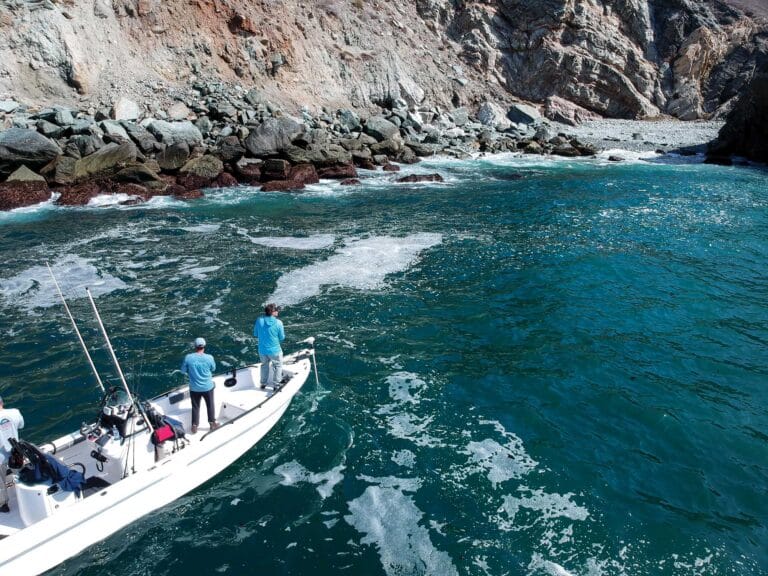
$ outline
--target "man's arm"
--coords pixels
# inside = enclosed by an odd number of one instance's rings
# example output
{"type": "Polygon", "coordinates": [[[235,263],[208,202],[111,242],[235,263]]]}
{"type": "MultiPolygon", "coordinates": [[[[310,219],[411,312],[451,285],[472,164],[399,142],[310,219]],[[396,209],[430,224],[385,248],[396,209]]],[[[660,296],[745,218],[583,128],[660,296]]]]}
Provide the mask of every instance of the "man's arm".
{"type": "Polygon", "coordinates": [[[24,419],[23,416],[19,410],[19,421],[17,427],[19,429],[23,429],[25,425],[24,419]]]}
{"type": "Polygon", "coordinates": [[[283,323],[281,321],[279,324],[279,332],[278,337],[280,342],[281,342],[285,339],[285,335],[283,323]]]}

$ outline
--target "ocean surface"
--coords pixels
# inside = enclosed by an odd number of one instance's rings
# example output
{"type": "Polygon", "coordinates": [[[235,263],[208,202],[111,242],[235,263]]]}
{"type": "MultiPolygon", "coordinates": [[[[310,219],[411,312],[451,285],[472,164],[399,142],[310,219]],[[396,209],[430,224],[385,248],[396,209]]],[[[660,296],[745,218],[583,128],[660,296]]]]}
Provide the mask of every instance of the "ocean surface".
{"type": "Polygon", "coordinates": [[[288,353],[308,336],[317,336],[319,386],[312,376],[277,426],[239,461],[196,490],[124,529],[49,572],[58,576],[183,576],[203,574],[446,576],[750,575],[768,573],[768,172],[760,168],[707,166],[687,159],[624,154],[626,162],[499,156],[460,161],[436,160],[405,168],[404,173],[441,173],[442,184],[395,184],[393,175],[364,171],[361,187],[322,182],[301,193],[263,193],[253,188],[210,190],[202,201],[157,200],[129,208],[104,198],[83,209],[41,206],[0,215],[0,349],[0,395],[26,415],[25,438],[41,443],[95,419],[99,392],[44,266],[51,263],[104,377],[115,378],[82,287],[90,285],[131,386],[147,398],[182,382],[177,368],[195,336],[204,336],[222,371],[257,360],[251,325],[266,301],[282,303],[288,353]]]}

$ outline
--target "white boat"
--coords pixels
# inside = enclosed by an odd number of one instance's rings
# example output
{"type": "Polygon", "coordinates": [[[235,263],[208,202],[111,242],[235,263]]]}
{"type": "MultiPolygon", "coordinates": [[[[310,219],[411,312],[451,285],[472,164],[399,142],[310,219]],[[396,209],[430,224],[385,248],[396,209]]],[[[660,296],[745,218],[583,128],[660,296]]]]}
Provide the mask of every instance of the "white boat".
{"type": "MultiPolygon", "coordinates": [[[[145,402],[140,402],[132,396],[90,293],[86,290],[122,384],[105,392],[97,422],[83,425],[80,430],[38,447],[22,440],[15,443],[14,450],[21,461],[7,478],[10,512],[0,513],[0,575],[35,576],[50,569],[150,512],[171,502],[208,480],[230,465],[261,439],[280,419],[306,380],[315,362],[314,338],[307,339],[308,347],[285,357],[282,382],[266,388],[259,386],[261,364],[251,365],[214,377],[216,429],[202,423],[195,434],[183,433],[191,430],[191,400],[188,386],[181,386],[145,402]]],[[[53,278],[78,338],[101,389],[105,389],[57,283],[53,278]]]]}
{"type": "MultiPolygon", "coordinates": [[[[9,490],[11,511],[0,515],[0,574],[18,576],[37,575],[55,566],[152,511],[169,503],[203,483],[230,465],[261,439],[279,420],[311,372],[314,349],[310,347],[285,357],[283,384],[263,390],[259,385],[260,365],[248,366],[214,378],[216,415],[220,427],[210,431],[207,423],[202,424],[196,434],[174,439],[155,445],[152,440],[152,432],[143,415],[131,405],[122,390],[113,389],[97,423],[38,447],[43,453],[51,455],[68,467],[84,474],[88,482],[81,492],[63,490],[50,480],[37,483],[24,482],[16,472],[9,490]]],[[[143,407],[151,422],[164,414],[182,423],[187,432],[191,429],[191,404],[188,386],[182,386],[144,403],[143,407]]],[[[205,421],[205,409],[201,406],[201,419],[205,421]]]]}

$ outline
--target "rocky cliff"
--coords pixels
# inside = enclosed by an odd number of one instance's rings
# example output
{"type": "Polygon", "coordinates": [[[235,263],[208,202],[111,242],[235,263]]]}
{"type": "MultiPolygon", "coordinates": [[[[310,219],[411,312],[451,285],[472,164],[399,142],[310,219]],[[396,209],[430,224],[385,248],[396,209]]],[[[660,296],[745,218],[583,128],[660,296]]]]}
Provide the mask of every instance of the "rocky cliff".
{"type": "Polygon", "coordinates": [[[766,28],[764,3],[757,0],[498,0],[494,1],[430,0],[319,0],[311,3],[295,0],[0,0],[0,96],[30,103],[56,103],[97,108],[126,96],[159,110],[197,80],[256,86],[270,99],[295,108],[348,107],[363,109],[400,100],[412,105],[475,106],[486,100],[509,101],[523,98],[556,113],[568,107],[571,114],[592,112],[614,117],[633,118],[669,114],[687,120],[727,113],[736,94],[750,81],[755,61],[755,37],[766,28]]]}
{"type": "Polygon", "coordinates": [[[742,156],[759,162],[768,163],[768,33],[758,39],[759,48],[756,53],[756,71],[752,80],[740,97],[735,107],[728,116],[726,124],[722,129],[716,142],[712,143],[708,152],[709,161],[728,164],[732,155],[742,156]]]}

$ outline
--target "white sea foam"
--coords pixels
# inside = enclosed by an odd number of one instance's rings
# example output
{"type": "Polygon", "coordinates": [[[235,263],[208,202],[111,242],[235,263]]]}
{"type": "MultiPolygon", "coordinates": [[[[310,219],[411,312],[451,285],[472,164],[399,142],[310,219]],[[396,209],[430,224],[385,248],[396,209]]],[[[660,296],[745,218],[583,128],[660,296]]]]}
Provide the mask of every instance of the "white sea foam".
{"type": "Polygon", "coordinates": [[[566,518],[570,520],[583,521],[589,516],[588,510],[572,501],[573,493],[563,495],[555,493],[548,493],[541,489],[533,489],[522,487],[518,490],[524,494],[519,497],[507,494],[500,509],[508,515],[510,524],[513,524],[518,513],[524,508],[538,512],[537,518],[548,520],[558,518],[566,518]]]}
{"type": "Polygon", "coordinates": [[[428,433],[428,429],[435,417],[421,417],[407,413],[401,413],[387,416],[387,420],[390,434],[394,437],[410,441],[419,446],[437,447],[445,445],[442,441],[428,433]]]}
{"type": "Polygon", "coordinates": [[[392,476],[382,477],[373,477],[365,475],[359,475],[357,478],[366,482],[377,485],[382,488],[393,488],[405,492],[417,492],[421,487],[422,483],[420,479],[416,478],[401,478],[392,476]]]}
{"type": "Polygon", "coordinates": [[[424,390],[427,386],[426,382],[420,378],[415,374],[408,372],[397,372],[387,377],[386,381],[389,386],[389,393],[393,400],[402,404],[408,403],[414,405],[418,404],[420,400],[420,391],[424,390]]]}
{"type": "Polygon", "coordinates": [[[90,199],[87,205],[89,207],[98,207],[98,208],[118,205],[137,197],[123,193],[117,194],[105,194],[96,196],[90,199]]]}
{"type": "Polygon", "coordinates": [[[315,250],[327,248],[333,245],[335,240],[335,236],[331,234],[318,234],[308,237],[255,237],[247,236],[252,243],[269,247],[280,248],[286,248],[298,250],[315,250]]]}
{"type": "Polygon", "coordinates": [[[209,273],[217,271],[222,267],[218,266],[214,266],[202,267],[194,265],[186,268],[182,268],[179,272],[180,275],[190,276],[195,279],[199,280],[203,280],[207,279],[209,273]]]}
{"type": "Polygon", "coordinates": [[[371,486],[358,498],[349,502],[350,515],[344,516],[344,520],[364,535],[360,543],[374,545],[377,549],[384,572],[389,576],[413,575],[438,576],[458,576],[458,572],[447,553],[436,549],[431,541],[429,530],[420,524],[423,514],[415,504],[413,499],[399,490],[389,487],[371,486]]]}
{"type": "Polygon", "coordinates": [[[415,262],[420,252],[442,242],[442,235],[430,233],[419,233],[404,237],[374,237],[362,239],[350,239],[328,259],[310,265],[285,274],[278,279],[276,291],[267,299],[285,305],[294,305],[319,294],[322,287],[331,285],[363,290],[372,290],[381,288],[384,284],[386,276],[406,269],[415,262]]]}
{"type": "Polygon", "coordinates": [[[489,438],[478,442],[473,441],[468,444],[464,452],[470,456],[469,462],[466,468],[466,472],[484,472],[494,488],[500,483],[513,479],[519,479],[536,467],[537,463],[527,453],[522,442],[517,436],[512,436],[505,445],[501,445],[495,440],[489,438]]]}
{"type": "Polygon", "coordinates": [[[343,465],[339,465],[325,472],[317,473],[311,472],[295,460],[276,467],[274,472],[283,477],[281,484],[287,486],[294,485],[300,483],[310,483],[316,485],[316,488],[322,499],[324,499],[331,495],[335,486],[344,479],[342,472],[346,467],[343,465]]]}
{"type": "Polygon", "coordinates": [[[201,224],[194,226],[182,227],[182,230],[193,233],[198,233],[207,234],[216,232],[220,229],[221,225],[217,223],[215,224],[201,224]]]}
{"type": "Polygon", "coordinates": [[[416,457],[414,453],[410,450],[404,449],[394,453],[391,459],[394,462],[399,465],[407,468],[411,468],[415,465],[416,457]]]}
{"type": "Polygon", "coordinates": [[[530,562],[527,568],[530,576],[544,574],[548,576],[575,576],[573,573],[567,570],[557,563],[543,558],[539,553],[534,553],[530,562]]]}
{"type": "MultiPolygon", "coordinates": [[[[120,279],[97,269],[90,260],[74,255],[70,255],[52,263],[51,267],[67,299],[86,298],[85,287],[89,288],[94,298],[119,290],[127,288],[126,284],[120,279]]],[[[28,310],[51,307],[60,303],[59,296],[46,266],[34,266],[10,278],[0,280],[0,295],[9,303],[28,310]]]]}

